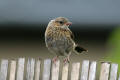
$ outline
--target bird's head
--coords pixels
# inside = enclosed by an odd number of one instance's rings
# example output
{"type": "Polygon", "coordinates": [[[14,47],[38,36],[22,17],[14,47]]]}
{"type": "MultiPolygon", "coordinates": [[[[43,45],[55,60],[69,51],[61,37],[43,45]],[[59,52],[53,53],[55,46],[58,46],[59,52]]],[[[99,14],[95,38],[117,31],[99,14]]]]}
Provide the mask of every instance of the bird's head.
{"type": "Polygon", "coordinates": [[[65,28],[69,27],[72,23],[66,18],[62,17],[57,17],[59,18],[56,18],[50,21],[52,22],[49,22],[53,25],[55,26],[53,27],[58,27],[65,28]]]}

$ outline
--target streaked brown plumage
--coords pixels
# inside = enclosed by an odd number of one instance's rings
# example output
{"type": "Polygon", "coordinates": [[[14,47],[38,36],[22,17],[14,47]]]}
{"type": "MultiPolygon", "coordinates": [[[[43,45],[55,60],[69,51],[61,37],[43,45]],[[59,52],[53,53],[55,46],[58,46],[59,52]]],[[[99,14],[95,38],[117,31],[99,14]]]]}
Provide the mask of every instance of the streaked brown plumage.
{"type": "Polygon", "coordinates": [[[67,62],[69,62],[69,57],[71,53],[71,52],[80,53],[83,51],[85,51],[87,50],[75,44],[74,40],[73,39],[73,35],[71,31],[68,27],[70,24],[71,26],[71,22],[67,19],[63,17],[59,17],[55,19],[50,21],[47,27],[45,34],[45,41],[46,45],[50,52],[54,53],[58,56],[54,58],[53,61],[56,61],[57,57],[62,56],[66,56],[65,61],[64,59],[65,64],[67,62]]]}

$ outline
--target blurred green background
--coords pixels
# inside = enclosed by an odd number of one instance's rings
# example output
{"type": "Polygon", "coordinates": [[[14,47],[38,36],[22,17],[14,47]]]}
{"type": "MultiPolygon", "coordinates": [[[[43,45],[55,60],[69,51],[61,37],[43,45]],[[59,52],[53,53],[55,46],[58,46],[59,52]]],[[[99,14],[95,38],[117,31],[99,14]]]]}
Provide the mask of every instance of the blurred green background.
{"type": "MultiPolygon", "coordinates": [[[[110,34],[109,38],[108,39],[107,46],[109,47],[109,51],[107,52],[108,54],[105,58],[105,60],[108,60],[112,62],[116,63],[120,65],[120,30],[120,26],[117,27],[119,28],[115,28],[110,34]]],[[[119,70],[120,68],[120,67],[119,65],[119,70]]]]}

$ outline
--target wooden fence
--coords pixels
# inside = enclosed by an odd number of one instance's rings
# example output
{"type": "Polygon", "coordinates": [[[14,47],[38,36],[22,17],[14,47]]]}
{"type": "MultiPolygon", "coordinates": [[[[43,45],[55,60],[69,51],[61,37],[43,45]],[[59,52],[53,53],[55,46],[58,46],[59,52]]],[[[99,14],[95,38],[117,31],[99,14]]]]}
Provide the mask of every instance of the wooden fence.
{"type": "MultiPolygon", "coordinates": [[[[60,61],[57,61],[56,64],[52,63],[50,59],[46,59],[43,61],[43,65],[42,66],[41,64],[41,60],[36,60],[32,58],[31,58],[26,61],[25,62],[25,58],[19,58],[18,61],[14,60],[9,61],[5,59],[1,60],[0,75],[0,80],[36,80],[40,80],[40,78],[43,80],[59,80],[59,77],[62,80],[68,80],[68,73],[70,76],[70,80],[96,80],[96,74],[97,62],[95,61],[90,62],[89,60],[84,60],[81,65],[80,62],[71,63],[73,64],[71,65],[67,64],[62,66],[62,70],[60,70],[60,61]],[[41,70],[42,69],[42,76],[40,76],[41,70]],[[71,70],[69,71],[70,68],[68,67],[71,67],[71,70]],[[61,72],[61,76],[58,75],[60,75],[59,73],[61,72]],[[41,67],[43,66],[43,70],[41,67]],[[25,69],[26,67],[26,71],[25,69]],[[25,79],[24,78],[25,75],[25,79]]],[[[118,69],[118,64],[106,62],[102,62],[101,65],[100,71],[99,80],[120,80],[120,77],[117,77],[118,69]]]]}

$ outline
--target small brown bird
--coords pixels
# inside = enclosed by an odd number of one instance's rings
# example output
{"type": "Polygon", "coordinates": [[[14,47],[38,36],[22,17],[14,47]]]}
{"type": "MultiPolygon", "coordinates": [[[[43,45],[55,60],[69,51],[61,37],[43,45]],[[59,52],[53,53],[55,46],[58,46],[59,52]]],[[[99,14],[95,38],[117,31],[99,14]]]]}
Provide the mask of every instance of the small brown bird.
{"type": "Polygon", "coordinates": [[[51,20],[48,25],[45,32],[45,42],[47,47],[49,51],[56,54],[57,55],[54,59],[53,57],[53,62],[55,62],[58,58],[60,56],[65,56],[64,63],[69,62],[69,58],[72,52],[74,52],[78,54],[84,51],[88,51],[87,50],[81,47],[74,42],[73,38],[73,34],[69,28],[69,27],[72,23],[66,18],[62,17],[58,17],[58,18],[51,20]]]}

